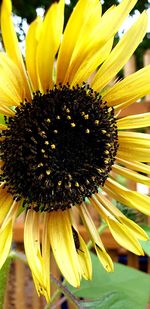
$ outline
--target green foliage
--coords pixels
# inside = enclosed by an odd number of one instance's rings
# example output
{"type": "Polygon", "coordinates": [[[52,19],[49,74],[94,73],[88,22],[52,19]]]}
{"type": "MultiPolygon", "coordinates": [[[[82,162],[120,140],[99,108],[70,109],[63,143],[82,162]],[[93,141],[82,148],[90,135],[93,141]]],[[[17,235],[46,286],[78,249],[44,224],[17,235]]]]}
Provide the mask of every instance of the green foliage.
{"type": "Polygon", "coordinates": [[[11,259],[12,258],[8,257],[5,263],[1,269],[0,272],[0,309],[3,309],[3,305],[5,293],[7,281],[10,265],[11,259]]]}
{"type": "MultiPolygon", "coordinates": [[[[149,240],[145,241],[140,241],[141,244],[143,249],[148,256],[150,256],[150,239],[149,240]]],[[[150,238],[150,226],[142,225],[142,227],[148,235],[149,237],[150,238]]]]}
{"type": "Polygon", "coordinates": [[[38,7],[42,7],[46,9],[51,3],[53,1],[45,0],[12,0],[13,7],[13,11],[19,16],[23,17],[21,18],[26,18],[28,23],[30,23],[35,19],[36,15],[36,8],[38,7]]]}
{"type": "Polygon", "coordinates": [[[5,124],[4,115],[0,114],[0,124],[5,124]]]}
{"type": "Polygon", "coordinates": [[[129,309],[134,308],[135,303],[129,299],[126,299],[124,294],[119,293],[115,292],[108,292],[95,301],[85,302],[80,302],[81,306],[83,306],[83,308],[87,308],[104,309],[121,309],[121,308],[125,309],[129,309]]]}
{"type": "Polygon", "coordinates": [[[115,269],[114,273],[107,273],[102,267],[97,257],[92,253],[93,277],[93,281],[82,281],[80,289],[76,289],[72,287],[69,287],[70,291],[77,297],[84,298],[86,302],[81,301],[83,308],[110,309],[119,309],[121,308],[126,309],[130,309],[134,308],[139,309],[145,309],[150,295],[150,276],[142,272],[120,264],[115,263],[115,269]]]}

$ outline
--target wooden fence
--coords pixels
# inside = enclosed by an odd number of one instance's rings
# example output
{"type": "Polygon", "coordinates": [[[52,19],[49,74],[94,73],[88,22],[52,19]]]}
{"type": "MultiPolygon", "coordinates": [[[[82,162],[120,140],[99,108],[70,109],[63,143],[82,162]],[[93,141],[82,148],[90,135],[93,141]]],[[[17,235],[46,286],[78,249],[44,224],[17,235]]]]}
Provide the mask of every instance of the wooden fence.
{"type": "MultiPolygon", "coordinates": [[[[30,270],[24,264],[19,261],[15,261],[11,266],[5,299],[4,309],[44,309],[45,302],[43,298],[38,298],[32,280],[30,270]]],[[[141,258],[136,256],[120,247],[115,241],[107,229],[102,235],[102,240],[108,252],[114,261],[122,262],[129,266],[142,270],[150,274],[150,258],[146,257],[141,262],[141,258]]],[[[122,116],[135,114],[136,113],[142,113],[150,111],[150,94],[145,99],[144,105],[136,102],[133,105],[122,112],[122,116]]],[[[23,251],[23,222],[19,222],[15,224],[14,233],[14,246],[19,250],[23,251]]],[[[136,70],[136,65],[134,56],[133,55],[124,68],[124,75],[126,76],[132,73],[136,70]]],[[[56,278],[60,279],[61,275],[57,267],[53,257],[52,256],[51,265],[51,269],[56,278]]],[[[143,59],[144,66],[150,64],[150,49],[145,52],[143,59]]],[[[88,241],[88,236],[86,231],[84,227],[80,225],[79,229],[84,239],[88,241]]],[[[99,218],[92,208],[91,214],[98,227],[99,224],[99,218]]],[[[133,181],[129,181],[128,186],[134,190],[136,185],[133,181]]],[[[55,287],[51,286],[52,293],[55,291],[55,287]]],[[[69,309],[73,308],[71,304],[69,304],[69,309]]],[[[148,218],[148,222],[150,225],[150,221],[148,218]]],[[[57,308],[60,309],[59,305],[57,308]]],[[[78,216],[77,219],[78,222],[78,216]]]]}

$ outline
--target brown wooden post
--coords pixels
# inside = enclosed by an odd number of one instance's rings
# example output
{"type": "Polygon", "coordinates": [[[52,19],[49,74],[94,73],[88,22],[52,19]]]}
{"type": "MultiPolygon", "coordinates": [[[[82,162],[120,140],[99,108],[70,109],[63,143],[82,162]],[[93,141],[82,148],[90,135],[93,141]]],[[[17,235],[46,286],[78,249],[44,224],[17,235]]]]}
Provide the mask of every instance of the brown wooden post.
{"type": "Polygon", "coordinates": [[[138,269],[139,267],[139,257],[134,254],[130,252],[128,252],[127,255],[127,265],[134,268],[138,269]]]}
{"type": "MultiPolygon", "coordinates": [[[[124,67],[124,77],[125,77],[135,72],[136,70],[136,64],[135,55],[132,55],[131,57],[124,67]]],[[[128,180],[127,186],[132,190],[136,190],[136,183],[134,181],[130,180],[128,180]]],[[[128,111],[130,114],[130,108],[129,106],[128,111]]],[[[136,109],[135,112],[136,114],[136,109]]]]}
{"type": "Polygon", "coordinates": [[[32,292],[33,293],[32,296],[32,308],[35,309],[33,308],[39,309],[43,309],[43,305],[41,308],[41,304],[40,297],[38,297],[37,292],[34,286],[32,292]]]}
{"type": "Polygon", "coordinates": [[[126,63],[123,70],[124,72],[124,77],[125,77],[135,72],[136,70],[136,62],[135,57],[133,54],[127,63],[126,63]]]}
{"type": "MultiPolygon", "coordinates": [[[[150,64],[150,49],[149,49],[144,53],[143,60],[144,66],[146,66],[150,64]]],[[[145,101],[150,101],[150,94],[149,94],[145,97],[145,101]]]]}
{"type": "Polygon", "coordinates": [[[24,279],[25,277],[25,267],[23,263],[18,260],[16,260],[15,265],[15,269],[16,285],[15,293],[16,305],[16,309],[25,309],[25,298],[26,300],[25,293],[24,279]]]}
{"type": "MultiPolygon", "coordinates": [[[[146,66],[150,64],[150,49],[149,49],[144,53],[143,60],[144,66],[146,66]]],[[[146,97],[145,95],[145,101],[148,102],[146,101],[150,102],[150,95],[149,93],[146,97]]],[[[148,267],[150,273],[150,259],[148,259],[148,267]]],[[[150,225],[150,217],[148,217],[147,220],[148,225],[150,225]]],[[[149,127],[146,131],[146,132],[150,134],[150,129],[149,127]]],[[[150,189],[149,192],[150,194],[150,189]]]]}

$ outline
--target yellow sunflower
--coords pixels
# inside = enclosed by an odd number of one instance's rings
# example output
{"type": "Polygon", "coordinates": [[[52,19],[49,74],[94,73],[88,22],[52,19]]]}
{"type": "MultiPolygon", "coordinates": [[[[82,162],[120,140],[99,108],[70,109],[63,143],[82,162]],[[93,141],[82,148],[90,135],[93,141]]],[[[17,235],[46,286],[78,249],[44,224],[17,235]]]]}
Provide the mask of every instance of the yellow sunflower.
{"type": "Polygon", "coordinates": [[[148,235],[135,223],[124,216],[111,202],[107,196],[116,200],[129,207],[137,209],[150,216],[150,198],[118,184],[113,176],[114,172],[136,182],[150,185],[150,179],[140,173],[150,174],[150,167],[145,163],[150,162],[150,135],[142,133],[130,132],[130,129],[142,128],[149,125],[150,119],[150,113],[119,118],[120,111],[150,92],[150,65],[118,82],[110,88],[109,83],[128,60],[145,35],[147,27],[147,16],[145,11],[122,37],[117,45],[113,49],[113,39],[123,21],[135,5],[138,0],[122,0],[118,6],[113,6],[101,17],[101,5],[99,0],[79,0],[71,15],[66,27],[63,33],[64,11],[64,0],[54,1],[43,20],[39,17],[30,25],[26,38],[25,59],[23,59],[18,43],[11,16],[11,0],[3,0],[1,6],[1,29],[5,51],[0,53],[0,113],[5,115],[5,124],[1,125],[1,156],[0,217],[0,268],[9,254],[12,240],[13,226],[21,207],[25,211],[24,242],[26,255],[33,277],[38,294],[43,294],[49,302],[50,296],[50,246],[55,257],[57,264],[66,280],[75,287],[79,287],[81,278],[91,279],[92,271],[90,256],[85,243],[78,231],[72,209],[77,208],[81,219],[88,231],[98,256],[105,269],[113,272],[113,264],[105,249],[90,215],[88,211],[89,203],[95,208],[108,225],[112,234],[118,243],[138,255],[142,255],[143,251],[138,240],[146,240],[148,235]],[[40,246],[40,223],[42,223],[42,237],[40,246]],[[89,83],[89,78],[96,69],[96,73],[89,83]]]}

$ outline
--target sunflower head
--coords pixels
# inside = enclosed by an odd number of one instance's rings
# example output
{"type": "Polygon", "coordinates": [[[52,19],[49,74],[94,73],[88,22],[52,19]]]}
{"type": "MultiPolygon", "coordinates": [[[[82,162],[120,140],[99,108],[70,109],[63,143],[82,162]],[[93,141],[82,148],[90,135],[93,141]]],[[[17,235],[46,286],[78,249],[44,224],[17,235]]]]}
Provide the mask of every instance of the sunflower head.
{"type": "Polygon", "coordinates": [[[132,26],[122,37],[117,45],[113,47],[114,37],[121,24],[137,2],[136,0],[122,0],[118,6],[113,6],[102,16],[101,4],[99,0],[79,0],[72,13],[63,31],[65,0],[53,1],[43,20],[39,17],[30,24],[25,43],[25,59],[23,59],[18,43],[11,16],[11,0],[3,0],[1,6],[1,30],[6,53],[0,52],[0,113],[5,116],[5,123],[0,125],[1,133],[0,142],[1,150],[0,155],[1,181],[0,192],[0,268],[6,259],[11,246],[13,226],[21,205],[25,208],[24,242],[26,254],[38,294],[42,294],[50,301],[50,247],[51,247],[57,263],[63,275],[69,283],[76,287],[80,285],[81,278],[92,279],[92,269],[90,257],[87,247],[78,229],[74,214],[75,209],[90,235],[95,250],[102,264],[107,271],[113,271],[113,263],[106,251],[88,209],[94,207],[107,224],[114,238],[124,247],[137,254],[144,254],[138,239],[147,240],[147,235],[137,224],[126,217],[111,201],[113,199],[129,207],[137,209],[150,216],[150,198],[117,183],[115,175],[119,174],[135,181],[150,185],[150,178],[139,173],[150,174],[150,167],[145,163],[150,162],[150,138],[148,134],[134,132],[129,130],[148,126],[150,119],[150,113],[119,118],[121,110],[150,92],[149,80],[150,72],[150,65],[144,68],[121,81],[110,83],[128,60],[144,36],[147,28],[147,16],[144,11],[132,26]]]}
{"type": "Polygon", "coordinates": [[[17,200],[24,199],[24,203],[29,209],[33,204],[36,211],[45,211],[64,210],[69,208],[76,204],[79,204],[98,190],[99,185],[103,186],[113,163],[117,150],[117,127],[113,107],[108,107],[105,102],[103,103],[98,93],[93,91],[87,84],[81,86],[77,86],[72,88],[68,85],[63,85],[56,86],[45,94],[41,94],[41,92],[36,92],[31,103],[27,101],[23,102],[16,110],[15,116],[6,118],[7,126],[7,130],[3,130],[1,136],[5,138],[1,143],[2,154],[1,159],[4,163],[2,170],[1,181],[7,184],[8,190],[17,200]]]}

